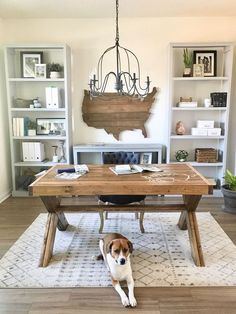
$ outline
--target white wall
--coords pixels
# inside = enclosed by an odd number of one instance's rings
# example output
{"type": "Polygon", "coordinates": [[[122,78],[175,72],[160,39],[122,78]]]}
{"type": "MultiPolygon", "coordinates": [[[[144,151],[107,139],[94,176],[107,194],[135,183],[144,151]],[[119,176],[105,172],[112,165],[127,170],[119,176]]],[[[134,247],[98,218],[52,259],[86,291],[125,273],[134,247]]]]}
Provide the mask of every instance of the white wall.
{"type": "MultiPolygon", "coordinates": [[[[120,43],[135,52],[139,59],[144,78],[148,73],[154,86],[160,87],[160,92],[152,109],[153,114],[147,123],[149,139],[144,139],[140,131],[127,131],[123,132],[120,139],[127,142],[157,142],[167,144],[167,100],[168,48],[169,42],[212,42],[231,41],[236,42],[236,17],[208,18],[152,18],[120,19],[120,43]]],[[[105,131],[88,127],[82,120],[81,111],[81,106],[83,94],[83,89],[88,87],[88,77],[92,70],[97,64],[98,59],[103,51],[114,43],[115,34],[114,19],[62,19],[58,20],[52,19],[8,19],[3,21],[4,27],[4,44],[23,43],[66,43],[72,48],[72,97],[74,128],[74,143],[85,142],[116,142],[112,135],[108,135],[105,131]]],[[[228,165],[232,168],[234,164],[235,142],[234,136],[236,129],[233,117],[231,119],[230,131],[231,131],[229,159],[228,165]]],[[[235,117],[236,111],[235,105],[236,98],[235,92],[232,99],[232,113],[235,117]]],[[[235,70],[233,82],[235,83],[235,70]]]]}
{"type": "Polygon", "coordinates": [[[10,194],[11,184],[10,159],[9,161],[10,151],[9,143],[8,128],[8,118],[7,114],[6,93],[5,80],[4,78],[5,74],[4,72],[3,53],[2,45],[3,41],[3,23],[0,18],[0,164],[1,168],[0,191],[0,202],[6,198],[10,194]]]}

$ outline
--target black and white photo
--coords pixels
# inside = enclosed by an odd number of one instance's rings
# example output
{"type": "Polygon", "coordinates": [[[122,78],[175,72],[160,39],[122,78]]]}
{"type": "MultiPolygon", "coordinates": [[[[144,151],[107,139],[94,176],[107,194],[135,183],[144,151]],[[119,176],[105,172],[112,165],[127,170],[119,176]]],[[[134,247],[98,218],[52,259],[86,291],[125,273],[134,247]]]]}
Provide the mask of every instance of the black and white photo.
{"type": "Polygon", "coordinates": [[[21,57],[21,63],[22,77],[25,78],[35,78],[35,65],[38,64],[42,64],[43,54],[42,52],[33,52],[23,51],[20,53],[21,57]]]}
{"type": "Polygon", "coordinates": [[[143,152],[145,153],[141,153],[140,158],[140,164],[151,164],[152,162],[152,153],[150,152],[143,152]]]}
{"type": "Polygon", "coordinates": [[[46,64],[35,64],[35,78],[44,79],[46,78],[46,64]]]}
{"type": "Polygon", "coordinates": [[[61,118],[37,118],[36,121],[37,126],[36,133],[38,135],[43,135],[62,136],[66,136],[65,119],[61,118]]]}
{"type": "Polygon", "coordinates": [[[209,50],[198,50],[194,51],[194,64],[202,64],[203,66],[203,70],[205,78],[206,77],[216,76],[217,74],[216,68],[217,66],[217,57],[216,50],[209,51],[209,50]]]}

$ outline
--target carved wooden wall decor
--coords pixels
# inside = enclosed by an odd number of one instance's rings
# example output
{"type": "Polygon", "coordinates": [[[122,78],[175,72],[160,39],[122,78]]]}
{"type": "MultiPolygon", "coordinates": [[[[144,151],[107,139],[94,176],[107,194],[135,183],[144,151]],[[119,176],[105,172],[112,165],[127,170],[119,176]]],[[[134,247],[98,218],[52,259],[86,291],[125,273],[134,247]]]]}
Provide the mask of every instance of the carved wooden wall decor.
{"type": "Polygon", "coordinates": [[[154,87],[151,93],[148,94],[143,100],[137,97],[125,96],[121,96],[114,93],[106,93],[102,96],[95,97],[91,99],[89,93],[86,89],[84,92],[84,97],[82,107],[83,120],[87,125],[92,127],[104,129],[108,133],[112,133],[115,138],[119,139],[120,132],[126,130],[141,129],[144,137],[148,137],[144,125],[148,118],[150,114],[150,109],[155,99],[155,94],[157,93],[157,89],[158,88],[154,87]]]}

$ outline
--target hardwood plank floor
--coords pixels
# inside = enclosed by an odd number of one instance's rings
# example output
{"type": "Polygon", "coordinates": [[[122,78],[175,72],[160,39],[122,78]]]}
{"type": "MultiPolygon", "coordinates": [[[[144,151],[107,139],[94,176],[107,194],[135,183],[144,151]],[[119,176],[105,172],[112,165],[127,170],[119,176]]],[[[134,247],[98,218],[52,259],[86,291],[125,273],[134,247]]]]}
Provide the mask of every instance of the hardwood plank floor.
{"type": "MultiPolygon", "coordinates": [[[[0,314],[40,314],[44,313],[53,314],[72,314],[76,313],[83,314],[115,314],[122,313],[129,310],[122,307],[121,303],[117,294],[112,288],[69,288],[65,289],[0,289],[0,314]]],[[[227,314],[236,313],[236,287],[179,287],[163,288],[136,288],[135,293],[138,301],[138,305],[136,309],[132,309],[132,313],[154,314],[190,314],[194,313],[219,314],[227,314]]],[[[0,205],[0,258],[41,212],[46,212],[39,198],[9,198],[0,205]]],[[[236,245],[236,215],[228,214],[222,211],[223,200],[219,198],[206,197],[200,201],[199,211],[210,211],[215,218],[236,245]]],[[[74,198],[73,203],[78,202],[86,204],[93,204],[95,200],[86,198],[74,198]]],[[[168,198],[157,198],[162,202],[176,201],[176,198],[168,198]]],[[[156,197],[149,198],[148,202],[156,201],[156,197]]]]}

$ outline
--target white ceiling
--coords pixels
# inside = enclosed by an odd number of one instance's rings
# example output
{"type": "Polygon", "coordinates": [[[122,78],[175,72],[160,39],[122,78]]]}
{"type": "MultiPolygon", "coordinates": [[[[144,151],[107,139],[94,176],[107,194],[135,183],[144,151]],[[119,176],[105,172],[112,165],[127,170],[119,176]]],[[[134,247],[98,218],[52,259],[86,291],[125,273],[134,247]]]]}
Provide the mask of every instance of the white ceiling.
{"type": "MultiPolygon", "coordinates": [[[[0,18],[100,18],[115,17],[115,0],[0,0],[0,18]]],[[[180,17],[213,16],[236,16],[236,0],[120,0],[120,17],[180,17]]]]}

